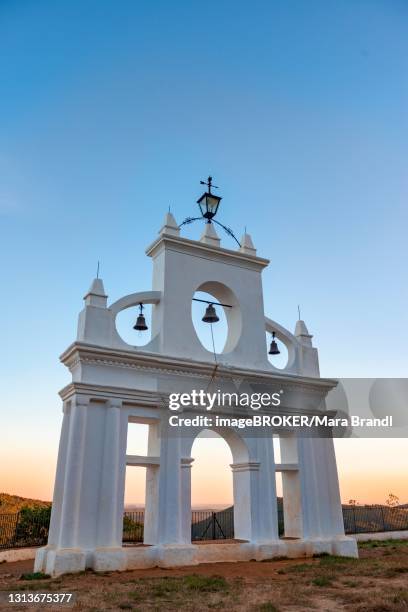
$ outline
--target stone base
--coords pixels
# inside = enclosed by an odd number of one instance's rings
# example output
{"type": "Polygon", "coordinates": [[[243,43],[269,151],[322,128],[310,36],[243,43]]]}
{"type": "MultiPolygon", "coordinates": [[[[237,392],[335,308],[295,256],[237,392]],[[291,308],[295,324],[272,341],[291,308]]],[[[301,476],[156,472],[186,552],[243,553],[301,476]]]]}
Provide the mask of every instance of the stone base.
{"type": "Polygon", "coordinates": [[[85,570],[87,566],[87,552],[81,549],[76,548],[68,549],[57,549],[50,547],[39,548],[36,554],[34,568],[34,572],[43,572],[52,576],[56,576],[68,573],[77,573],[85,570]]]}
{"type": "Polygon", "coordinates": [[[38,550],[36,555],[34,571],[42,571],[53,576],[82,571],[88,568],[98,572],[144,569],[155,567],[170,568],[184,566],[193,566],[202,563],[233,562],[256,560],[261,561],[278,557],[298,558],[311,556],[324,553],[350,557],[358,557],[357,542],[353,537],[341,536],[330,539],[280,540],[268,542],[213,542],[197,544],[185,544],[96,548],[92,552],[78,549],[55,549],[46,547],[38,550]]]}

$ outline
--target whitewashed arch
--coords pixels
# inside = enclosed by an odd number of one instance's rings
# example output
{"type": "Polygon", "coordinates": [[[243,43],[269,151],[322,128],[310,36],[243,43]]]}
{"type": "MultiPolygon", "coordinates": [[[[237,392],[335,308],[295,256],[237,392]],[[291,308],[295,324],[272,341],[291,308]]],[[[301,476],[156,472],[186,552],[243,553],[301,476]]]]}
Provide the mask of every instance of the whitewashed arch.
{"type": "Polygon", "coordinates": [[[144,349],[145,350],[154,349],[156,336],[151,338],[150,342],[141,347],[137,347],[123,340],[118,331],[116,325],[116,318],[119,313],[127,309],[138,305],[141,303],[155,305],[159,303],[162,297],[162,291],[145,291],[127,295],[114,302],[109,308],[113,319],[112,332],[113,339],[116,345],[121,347],[125,347],[129,349],[136,350],[144,349]]]}

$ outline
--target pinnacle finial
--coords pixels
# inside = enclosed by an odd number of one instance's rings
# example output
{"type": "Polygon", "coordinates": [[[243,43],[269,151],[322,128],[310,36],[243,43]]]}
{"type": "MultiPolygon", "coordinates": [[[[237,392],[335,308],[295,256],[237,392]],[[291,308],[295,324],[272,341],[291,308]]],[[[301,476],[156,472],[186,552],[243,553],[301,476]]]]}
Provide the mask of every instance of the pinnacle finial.
{"type": "Polygon", "coordinates": [[[179,228],[175,219],[173,215],[170,211],[170,205],[169,210],[165,215],[163,223],[159,233],[162,234],[168,234],[178,236],[180,232],[179,228]]]}
{"type": "Polygon", "coordinates": [[[253,243],[251,236],[246,232],[246,228],[245,227],[245,232],[241,239],[240,246],[240,252],[245,253],[251,255],[256,255],[256,250],[253,243]]]}
{"type": "MultiPolygon", "coordinates": [[[[295,336],[303,343],[311,346],[312,344],[312,337],[314,337],[310,334],[304,321],[299,318],[300,319],[296,322],[295,331],[295,336]]],[[[300,316],[300,311],[299,314],[300,316]]]]}
{"type": "Polygon", "coordinates": [[[97,276],[92,282],[88,292],[84,297],[85,303],[86,305],[90,305],[102,307],[106,307],[107,301],[107,296],[105,292],[104,285],[102,279],[97,276]]]}

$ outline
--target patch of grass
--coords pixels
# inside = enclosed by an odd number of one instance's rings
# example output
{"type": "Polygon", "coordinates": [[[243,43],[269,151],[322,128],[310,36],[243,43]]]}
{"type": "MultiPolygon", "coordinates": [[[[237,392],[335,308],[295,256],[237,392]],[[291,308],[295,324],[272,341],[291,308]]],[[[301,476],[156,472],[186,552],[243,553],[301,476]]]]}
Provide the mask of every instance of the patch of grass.
{"type": "Polygon", "coordinates": [[[356,581],[348,580],[346,580],[342,582],[343,585],[347,587],[354,588],[358,587],[361,584],[356,581]]]}
{"type": "Polygon", "coordinates": [[[189,599],[193,594],[197,596],[202,593],[226,592],[229,588],[227,581],[223,577],[217,576],[204,576],[194,574],[190,575],[177,577],[165,577],[146,582],[138,581],[142,591],[132,591],[130,598],[134,600],[136,604],[148,599],[153,598],[170,601],[181,601],[181,599],[189,599]]]}
{"type": "Polygon", "coordinates": [[[186,587],[190,590],[205,592],[212,592],[223,591],[228,590],[228,584],[224,577],[220,576],[207,576],[192,574],[194,575],[185,576],[183,580],[186,587]]]}
{"type": "Polygon", "coordinates": [[[260,612],[278,612],[278,609],[272,602],[268,601],[261,604],[257,609],[260,612]]]}
{"type": "Polygon", "coordinates": [[[34,572],[32,573],[25,573],[21,575],[20,580],[40,580],[49,579],[52,577],[51,576],[42,572],[34,572]]]}
{"type": "Polygon", "coordinates": [[[328,576],[319,576],[312,580],[312,584],[315,586],[321,587],[325,587],[332,586],[332,579],[328,576]]]}
{"type": "Polygon", "coordinates": [[[322,553],[317,553],[313,554],[313,558],[320,558],[330,556],[329,553],[325,552],[320,552],[322,553]]]}
{"type": "Polygon", "coordinates": [[[350,557],[346,557],[333,555],[325,555],[320,558],[320,565],[330,566],[341,565],[341,566],[348,565],[354,565],[358,564],[361,560],[350,557]]]}
{"type": "Polygon", "coordinates": [[[408,540],[398,539],[388,539],[386,540],[373,540],[358,542],[358,547],[363,549],[366,548],[371,549],[369,548],[390,547],[408,546],[408,540]]]}
{"type": "Polygon", "coordinates": [[[187,591],[202,592],[216,592],[229,590],[228,584],[224,577],[218,576],[209,576],[193,574],[178,578],[165,577],[153,584],[152,595],[156,597],[165,597],[172,593],[182,593],[187,591]]]}
{"type": "Polygon", "coordinates": [[[142,599],[141,595],[139,591],[130,591],[126,594],[135,601],[139,601],[142,599]]]}
{"type": "Polygon", "coordinates": [[[404,607],[408,607],[408,590],[404,589],[399,591],[395,594],[394,595],[392,599],[393,603],[399,605],[403,605],[404,607]]]}
{"type": "MultiPolygon", "coordinates": [[[[33,582],[24,583],[19,585],[15,585],[14,589],[16,590],[27,591],[35,591],[44,589],[44,582],[42,581],[31,581],[33,582]]],[[[52,591],[53,591],[53,589],[49,587],[49,582],[47,585],[47,590],[52,591]]]]}

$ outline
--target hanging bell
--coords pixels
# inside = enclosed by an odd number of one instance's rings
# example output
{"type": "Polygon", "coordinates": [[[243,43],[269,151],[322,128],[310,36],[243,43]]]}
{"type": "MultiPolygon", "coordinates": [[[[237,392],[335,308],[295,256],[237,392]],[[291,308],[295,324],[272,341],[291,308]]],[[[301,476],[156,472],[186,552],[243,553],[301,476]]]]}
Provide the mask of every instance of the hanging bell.
{"type": "Polygon", "coordinates": [[[202,319],[203,322],[210,323],[215,323],[219,321],[219,317],[217,316],[216,311],[213,305],[214,304],[209,304],[206,309],[206,311],[202,319]]]}
{"type": "Polygon", "coordinates": [[[276,355],[280,354],[280,352],[277,343],[275,339],[275,332],[272,332],[272,340],[270,346],[270,348],[268,354],[272,355],[276,355]]]}
{"type": "Polygon", "coordinates": [[[146,324],[145,318],[143,314],[143,304],[139,304],[140,310],[140,312],[138,316],[135,324],[132,328],[138,331],[144,331],[148,329],[148,327],[146,324]]]}

